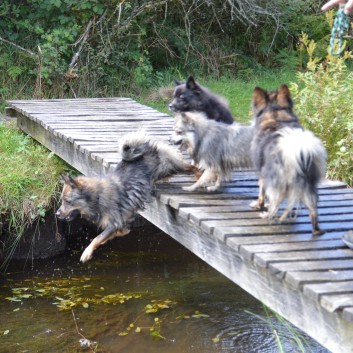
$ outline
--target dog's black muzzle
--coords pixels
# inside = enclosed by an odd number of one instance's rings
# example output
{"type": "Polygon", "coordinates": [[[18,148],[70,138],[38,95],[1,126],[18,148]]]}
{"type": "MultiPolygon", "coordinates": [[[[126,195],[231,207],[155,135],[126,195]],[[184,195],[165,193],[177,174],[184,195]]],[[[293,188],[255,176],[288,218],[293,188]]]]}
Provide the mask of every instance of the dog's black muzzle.
{"type": "Polygon", "coordinates": [[[61,212],[60,208],[59,208],[56,213],[56,217],[60,219],[60,220],[64,220],[68,222],[69,222],[75,219],[80,213],[78,210],[74,210],[70,212],[70,213],[66,215],[61,212]]]}

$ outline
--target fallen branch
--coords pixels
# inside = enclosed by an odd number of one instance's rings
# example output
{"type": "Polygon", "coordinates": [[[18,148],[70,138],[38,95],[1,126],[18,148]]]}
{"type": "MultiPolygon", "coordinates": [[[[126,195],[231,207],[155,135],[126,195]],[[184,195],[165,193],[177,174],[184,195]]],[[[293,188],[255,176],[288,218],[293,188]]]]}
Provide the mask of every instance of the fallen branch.
{"type": "Polygon", "coordinates": [[[2,41],[20,50],[25,52],[30,55],[34,57],[37,57],[37,55],[33,52],[18,45],[10,41],[5,39],[0,36],[0,41],[2,41]]]}

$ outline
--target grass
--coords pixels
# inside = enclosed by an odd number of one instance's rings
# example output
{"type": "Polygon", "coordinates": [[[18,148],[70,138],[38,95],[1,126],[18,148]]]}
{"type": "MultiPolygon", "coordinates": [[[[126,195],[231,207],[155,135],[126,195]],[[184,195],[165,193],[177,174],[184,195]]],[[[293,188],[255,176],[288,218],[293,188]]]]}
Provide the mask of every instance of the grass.
{"type": "MultiPolygon", "coordinates": [[[[208,88],[213,92],[221,96],[225,97],[228,101],[231,112],[237,121],[247,123],[251,117],[250,113],[252,93],[255,86],[259,86],[266,89],[271,90],[275,89],[283,83],[289,84],[291,82],[296,82],[296,73],[292,71],[289,72],[277,70],[279,71],[264,71],[245,80],[232,78],[228,77],[224,77],[218,80],[194,77],[200,84],[208,88]]],[[[153,89],[147,92],[141,97],[133,97],[143,104],[149,105],[155,109],[171,115],[171,113],[168,109],[168,104],[170,101],[174,86],[172,81],[165,82],[165,86],[161,88],[153,89]]],[[[184,80],[187,78],[175,77],[180,80],[184,80]]]]}
{"type": "MultiPolygon", "coordinates": [[[[68,166],[61,160],[50,152],[44,147],[37,143],[28,136],[18,131],[14,124],[8,124],[0,123],[0,220],[2,220],[11,236],[13,244],[17,242],[27,227],[45,216],[46,210],[52,208],[54,200],[58,198],[59,182],[59,174],[68,170],[68,166]]],[[[0,240],[4,243],[4,238],[0,240]]]]}
{"type": "Polygon", "coordinates": [[[258,315],[251,312],[246,310],[246,312],[256,317],[267,324],[271,331],[275,339],[278,349],[279,353],[285,353],[286,351],[283,342],[283,336],[289,338],[294,343],[298,350],[298,352],[305,353],[313,353],[312,348],[305,334],[304,334],[279,314],[271,310],[263,304],[264,315],[258,315]]]}

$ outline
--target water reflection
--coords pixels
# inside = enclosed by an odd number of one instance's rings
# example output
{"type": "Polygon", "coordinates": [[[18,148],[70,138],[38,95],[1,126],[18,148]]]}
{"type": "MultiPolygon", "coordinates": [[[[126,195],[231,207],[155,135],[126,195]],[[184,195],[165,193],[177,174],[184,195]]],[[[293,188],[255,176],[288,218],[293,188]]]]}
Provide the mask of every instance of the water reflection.
{"type": "MultiPolygon", "coordinates": [[[[82,265],[79,260],[83,246],[75,243],[67,255],[50,260],[34,262],[33,268],[23,268],[23,264],[12,265],[1,281],[0,308],[0,352],[56,352],[167,353],[267,353],[280,351],[273,330],[277,332],[284,352],[302,352],[293,339],[293,328],[289,329],[272,315],[266,315],[261,304],[233,283],[203,262],[162,232],[147,223],[125,238],[118,239],[98,249],[89,263],[82,265]],[[141,296],[108,303],[101,300],[118,293],[125,295],[133,293],[141,296]],[[69,310],[58,310],[62,300],[71,300],[74,305],[69,310]],[[92,346],[80,346],[80,339],[82,344],[97,342],[92,346]],[[32,296],[22,298],[19,293],[26,293],[32,296]],[[22,292],[13,288],[28,288],[22,292]]],[[[306,335],[302,337],[306,352],[329,353],[306,335]]]]}

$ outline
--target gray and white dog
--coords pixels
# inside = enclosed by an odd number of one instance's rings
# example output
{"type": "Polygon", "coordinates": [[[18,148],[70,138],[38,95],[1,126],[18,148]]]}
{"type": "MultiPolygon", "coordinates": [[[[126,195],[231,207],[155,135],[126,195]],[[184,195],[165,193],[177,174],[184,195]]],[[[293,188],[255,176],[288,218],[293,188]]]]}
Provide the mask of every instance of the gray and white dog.
{"type": "Polygon", "coordinates": [[[287,206],[279,221],[284,220],[298,204],[303,203],[309,210],[313,235],[319,235],[324,233],[320,228],[318,223],[317,206],[318,197],[317,186],[321,179],[325,177],[327,155],[324,145],[311,131],[303,129],[298,118],[293,111],[293,103],[288,87],[283,84],[277,90],[269,92],[259,87],[254,88],[252,104],[254,115],[256,119],[254,138],[252,142],[252,159],[259,176],[259,199],[253,206],[265,212],[262,216],[271,219],[275,218],[282,202],[287,198],[287,206]],[[265,208],[265,198],[269,200],[269,205],[265,208]]]}
{"type": "Polygon", "coordinates": [[[200,173],[198,168],[185,162],[178,151],[164,143],[150,138],[142,133],[138,132],[125,135],[120,141],[122,160],[118,163],[114,172],[106,176],[80,176],[73,178],[66,176],[62,176],[63,188],[61,196],[61,205],[55,215],[62,220],[71,221],[80,215],[100,228],[102,232],[94,238],[84,251],[80,260],[85,262],[91,259],[95,250],[101,245],[116,237],[122,237],[129,233],[137,212],[144,209],[146,203],[150,202],[154,187],[154,183],[162,179],[167,178],[177,173],[194,173],[197,179],[200,173]]]}
{"type": "Polygon", "coordinates": [[[174,131],[176,137],[181,137],[182,141],[191,157],[199,168],[204,172],[198,181],[189,187],[182,188],[187,191],[192,191],[202,187],[207,187],[207,191],[215,191],[219,189],[223,181],[228,180],[233,169],[240,168],[251,168],[252,164],[250,152],[251,141],[253,136],[253,127],[242,125],[235,123],[228,125],[208,119],[203,113],[197,113],[190,112],[177,114],[175,118],[174,131]]]}

